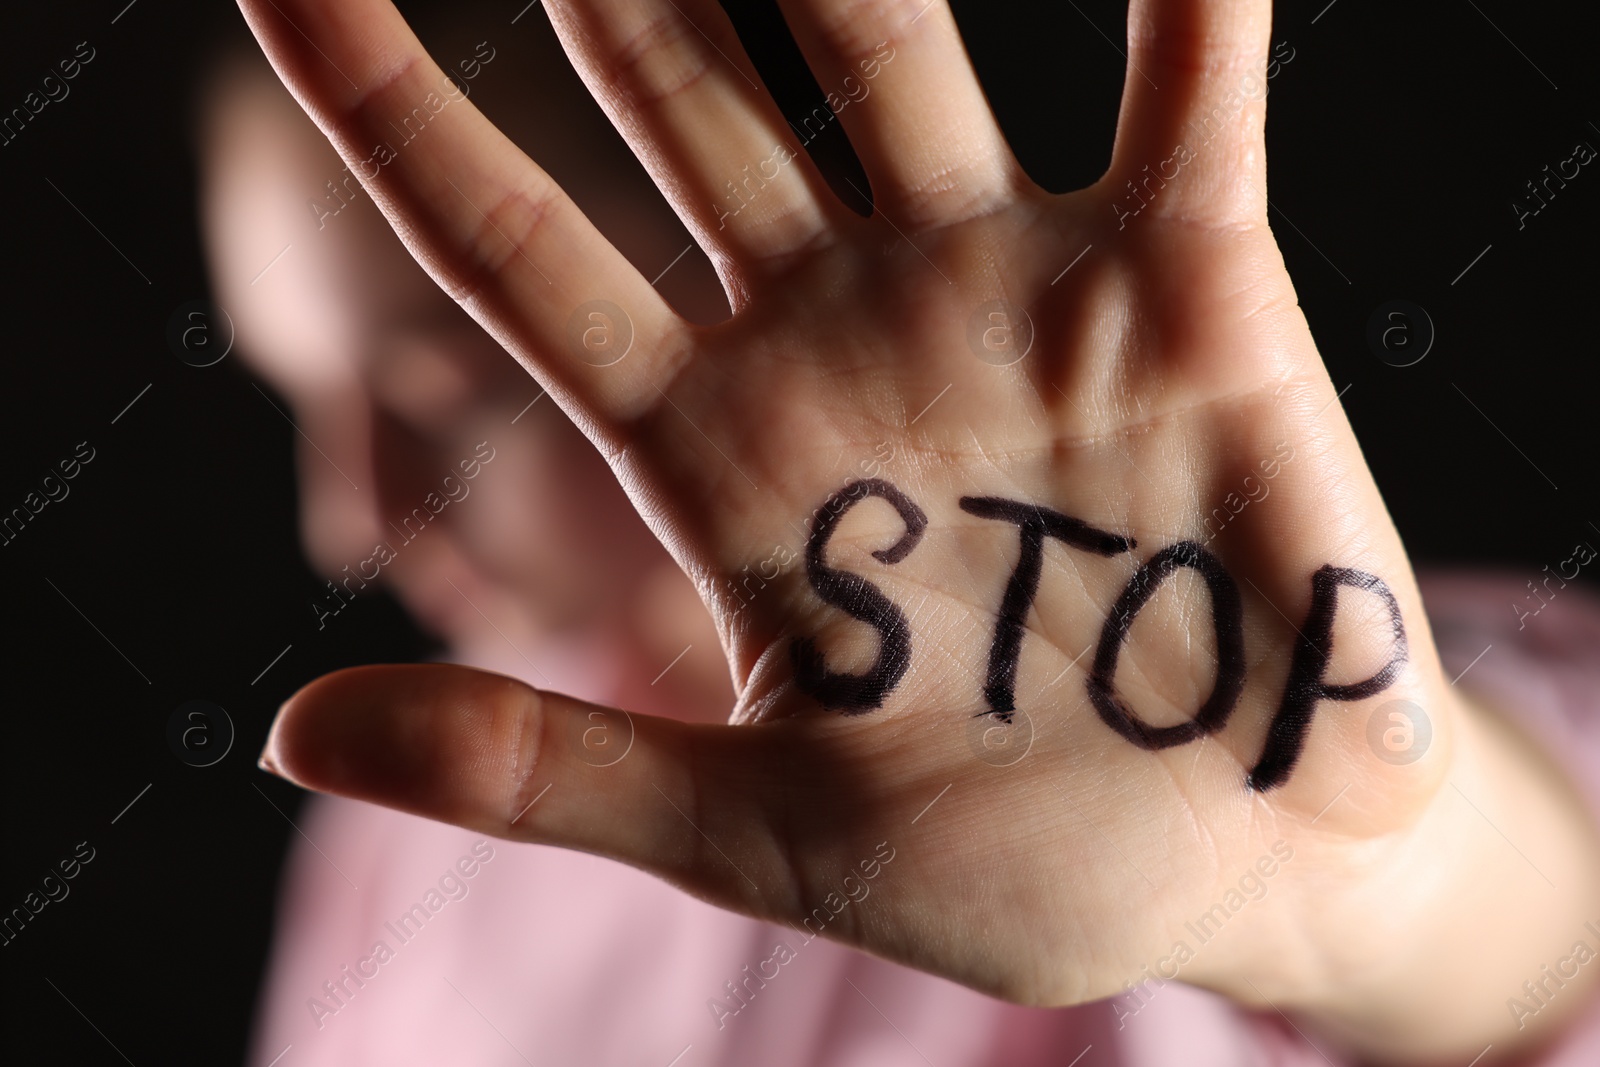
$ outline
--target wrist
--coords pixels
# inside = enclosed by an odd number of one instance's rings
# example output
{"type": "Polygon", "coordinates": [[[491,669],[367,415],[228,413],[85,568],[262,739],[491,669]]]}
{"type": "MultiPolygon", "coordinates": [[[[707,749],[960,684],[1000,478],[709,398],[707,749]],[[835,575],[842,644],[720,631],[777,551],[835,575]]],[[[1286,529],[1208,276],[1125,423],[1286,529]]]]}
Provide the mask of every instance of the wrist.
{"type": "Polygon", "coordinates": [[[1303,920],[1320,957],[1304,985],[1275,1003],[1285,1010],[1296,1010],[1329,1038],[1379,1062],[1420,1062],[1454,1056],[1467,1063],[1493,1045],[1485,1064],[1520,1054],[1558,1035],[1600,992],[1600,933],[1600,838],[1581,798],[1536,743],[1500,715],[1448,689],[1453,740],[1443,784],[1413,826],[1384,840],[1328,843],[1306,851],[1327,856],[1326,866],[1303,865],[1303,920]]]}

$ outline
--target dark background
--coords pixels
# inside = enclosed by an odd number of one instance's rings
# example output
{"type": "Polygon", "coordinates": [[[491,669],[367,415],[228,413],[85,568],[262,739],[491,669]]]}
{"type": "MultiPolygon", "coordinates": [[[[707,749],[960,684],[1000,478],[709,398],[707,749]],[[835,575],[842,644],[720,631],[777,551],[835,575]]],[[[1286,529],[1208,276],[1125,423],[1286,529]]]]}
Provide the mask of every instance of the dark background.
{"type": "MultiPolygon", "coordinates": [[[[93,3],[12,5],[0,17],[0,113],[7,113],[84,40],[97,56],[0,156],[3,229],[0,512],[8,512],[84,439],[97,451],[93,462],[0,553],[5,626],[4,839],[0,913],[8,912],[83,840],[96,850],[63,901],[49,905],[1,952],[7,1062],[239,1062],[270,934],[275,883],[299,793],[253,767],[274,708],[305,680],[345,664],[416,657],[428,647],[389,600],[364,596],[340,625],[318,633],[307,605],[322,589],[296,549],[290,425],[265,402],[233,358],[200,370],[178,361],[166,337],[174,310],[207,294],[196,231],[188,95],[194,69],[244,28],[232,4],[97,0],[93,3]],[[239,732],[231,752],[217,765],[197,770],[176,759],[164,732],[175,707],[197,697],[223,705],[239,732]]],[[[1582,540],[1600,541],[1593,363],[1600,164],[1591,164],[1519,232],[1511,203],[1543,168],[1568,157],[1579,140],[1600,148],[1592,43],[1581,8],[1484,0],[1412,6],[1316,0],[1278,7],[1274,37],[1295,51],[1270,85],[1271,218],[1325,360],[1409,548],[1419,563],[1495,564],[1532,579],[1582,540]],[[1365,340],[1373,310],[1395,298],[1425,307],[1438,333],[1427,359],[1404,369],[1382,363],[1365,340]]],[[[1043,185],[1060,191],[1090,183],[1107,165],[1122,77],[1123,7],[1083,0],[1076,4],[957,2],[956,12],[992,101],[1026,168],[1043,185]]],[[[745,4],[735,20],[789,116],[821,102],[770,4],[745,4]]],[[[509,24],[527,0],[510,0],[483,35],[514,54],[518,38],[551,33],[542,9],[509,24]]],[[[854,165],[838,132],[821,149],[835,165],[854,165]]]]}

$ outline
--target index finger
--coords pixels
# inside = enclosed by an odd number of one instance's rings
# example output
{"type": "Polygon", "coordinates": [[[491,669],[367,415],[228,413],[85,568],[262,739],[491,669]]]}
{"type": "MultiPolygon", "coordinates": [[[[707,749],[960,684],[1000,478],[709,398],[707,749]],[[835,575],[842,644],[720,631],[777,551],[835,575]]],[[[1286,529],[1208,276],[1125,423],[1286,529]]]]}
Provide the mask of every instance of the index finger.
{"type": "Polygon", "coordinates": [[[632,414],[656,398],[655,383],[680,347],[683,324],[632,265],[601,235],[557,184],[480,113],[426,52],[389,0],[240,0],[241,10],[278,74],[364,185],[410,251],[434,280],[528,368],[556,400],[594,433],[632,414]]]}

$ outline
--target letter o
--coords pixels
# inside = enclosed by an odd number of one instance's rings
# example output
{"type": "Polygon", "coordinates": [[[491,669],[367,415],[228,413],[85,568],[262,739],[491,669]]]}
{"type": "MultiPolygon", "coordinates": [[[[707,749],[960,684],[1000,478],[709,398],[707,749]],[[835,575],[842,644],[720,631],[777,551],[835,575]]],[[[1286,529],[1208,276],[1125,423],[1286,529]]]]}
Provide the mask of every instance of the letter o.
{"type": "Polygon", "coordinates": [[[1107,616],[1087,684],[1088,694],[1103,722],[1125,738],[1144,749],[1155,750],[1180,745],[1223,728],[1242,690],[1245,671],[1242,610],[1237,584],[1218,558],[1194,541],[1182,541],[1157,553],[1134,573],[1107,616]],[[1208,586],[1217,645],[1218,663],[1213,691],[1190,722],[1152,728],[1116,698],[1114,684],[1120,651],[1138,614],[1168,576],[1182,566],[1197,570],[1208,586]]]}

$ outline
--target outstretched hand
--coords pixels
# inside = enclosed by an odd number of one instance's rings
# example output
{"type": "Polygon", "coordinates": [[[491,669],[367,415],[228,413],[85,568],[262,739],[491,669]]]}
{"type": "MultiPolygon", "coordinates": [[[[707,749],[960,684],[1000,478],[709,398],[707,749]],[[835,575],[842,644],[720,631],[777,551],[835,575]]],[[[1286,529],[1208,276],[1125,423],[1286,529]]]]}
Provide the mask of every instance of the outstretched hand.
{"type": "MultiPolygon", "coordinates": [[[[635,505],[696,584],[721,630],[739,698],[733,726],[697,726],[599,708],[462,667],[369,667],[321,678],[285,705],[268,746],[268,765],[298,782],[509,837],[591,850],[646,869],[718,904],[858,946],[1023,1003],[1061,1005],[1109,995],[1158,970],[1256,1002],[1310,1003],[1344,944],[1319,932],[1359,905],[1338,887],[1395,867],[1444,785],[1462,718],[1437,661],[1407,560],[1319,358],[1267,222],[1263,131],[1270,11],[1264,1],[1135,0],[1129,22],[1129,70],[1110,171],[1092,187],[1058,197],[1024,177],[986,107],[946,4],[784,0],[787,20],[845,127],[872,185],[849,204],[832,193],[761,83],[721,10],[712,0],[591,0],[548,4],[568,55],[715,264],[734,308],[728,322],[701,328],[681,320],[551,180],[467,103],[435,111],[449,84],[386,0],[244,0],[245,13],[281,76],[351,165],[392,149],[359,173],[418,261],[518,359],[603,452],[635,505]],[[1379,708],[1404,701],[1380,726],[1425,731],[1425,754],[1409,763],[1378,759],[1369,730],[1379,708]],[[1202,942],[1190,924],[1207,913],[1240,926],[1202,942]],[[1244,924],[1238,887],[1272,884],[1244,924]],[[396,142],[417,107],[430,119],[425,137],[396,142]]],[[[1388,919],[1364,914],[1366,937],[1383,938],[1388,919]]]]}

